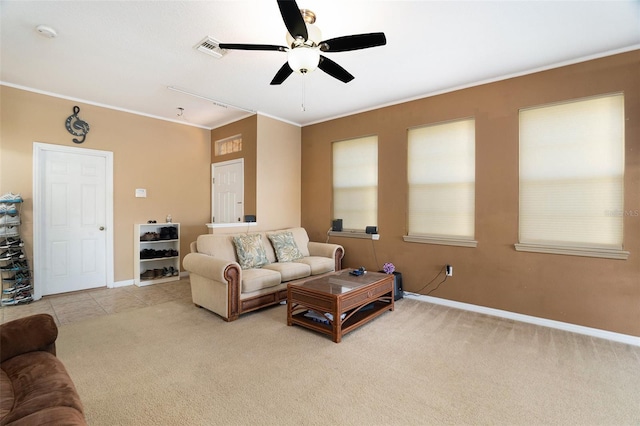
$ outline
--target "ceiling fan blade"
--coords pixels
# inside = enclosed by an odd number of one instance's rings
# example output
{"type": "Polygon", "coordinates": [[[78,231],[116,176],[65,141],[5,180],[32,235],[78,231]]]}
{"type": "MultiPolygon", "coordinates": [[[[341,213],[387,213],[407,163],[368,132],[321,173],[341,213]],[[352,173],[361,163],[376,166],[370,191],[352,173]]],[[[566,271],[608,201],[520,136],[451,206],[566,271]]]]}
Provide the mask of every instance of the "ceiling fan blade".
{"type": "Polygon", "coordinates": [[[340,52],[349,51],[368,48],[385,45],[386,43],[386,38],[383,32],[379,32],[375,33],[371,33],[354,35],[339,37],[320,42],[320,49],[325,52],[340,52]]]}
{"type": "Polygon", "coordinates": [[[287,61],[285,63],[279,70],[274,77],[270,84],[273,85],[278,85],[283,83],[293,72],[287,61]]]}
{"type": "Polygon", "coordinates": [[[285,25],[290,35],[295,39],[298,37],[302,37],[306,42],[308,35],[306,25],[299,9],[295,1],[296,0],[278,0],[277,2],[285,25]]]}
{"type": "Polygon", "coordinates": [[[342,67],[333,61],[321,55],[320,60],[318,67],[319,68],[326,73],[339,80],[345,83],[347,83],[355,78],[353,76],[342,67]]]}
{"type": "Polygon", "coordinates": [[[221,49],[234,50],[246,50],[269,51],[281,51],[283,52],[287,51],[287,48],[283,46],[272,45],[254,44],[240,44],[224,43],[220,43],[219,46],[221,49]]]}

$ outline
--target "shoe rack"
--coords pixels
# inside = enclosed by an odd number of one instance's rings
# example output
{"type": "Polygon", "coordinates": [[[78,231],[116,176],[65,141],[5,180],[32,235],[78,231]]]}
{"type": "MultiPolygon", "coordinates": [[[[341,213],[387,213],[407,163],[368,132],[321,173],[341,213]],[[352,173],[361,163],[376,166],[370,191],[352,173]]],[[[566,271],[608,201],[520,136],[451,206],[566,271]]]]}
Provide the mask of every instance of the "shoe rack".
{"type": "Polygon", "coordinates": [[[146,224],[136,224],[134,234],[134,283],[138,286],[142,286],[179,280],[180,262],[180,223],[148,223],[146,224]]]}
{"type": "Polygon", "coordinates": [[[9,193],[0,199],[0,274],[2,286],[2,293],[0,305],[7,306],[28,303],[33,301],[33,287],[31,277],[31,271],[28,260],[24,251],[24,243],[22,239],[20,230],[21,222],[21,210],[23,201],[20,196],[9,193]]]}

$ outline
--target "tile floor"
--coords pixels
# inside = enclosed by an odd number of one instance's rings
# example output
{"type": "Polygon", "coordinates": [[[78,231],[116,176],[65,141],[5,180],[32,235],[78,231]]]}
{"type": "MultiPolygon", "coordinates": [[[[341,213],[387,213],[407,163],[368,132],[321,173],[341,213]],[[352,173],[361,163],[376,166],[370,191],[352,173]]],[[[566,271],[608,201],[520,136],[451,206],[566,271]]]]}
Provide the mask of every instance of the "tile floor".
{"type": "Polygon", "coordinates": [[[95,317],[143,307],[178,299],[186,299],[191,300],[191,292],[189,279],[185,278],[177,281],[139,287],[135,285],[115,288],[101,288],[57,295],[46,296],[37,301],[21,305],[0,307],[0,324],[5,322],[38,313],[47,313],[53,316],[58,326],[84,320],[95,317]]]}

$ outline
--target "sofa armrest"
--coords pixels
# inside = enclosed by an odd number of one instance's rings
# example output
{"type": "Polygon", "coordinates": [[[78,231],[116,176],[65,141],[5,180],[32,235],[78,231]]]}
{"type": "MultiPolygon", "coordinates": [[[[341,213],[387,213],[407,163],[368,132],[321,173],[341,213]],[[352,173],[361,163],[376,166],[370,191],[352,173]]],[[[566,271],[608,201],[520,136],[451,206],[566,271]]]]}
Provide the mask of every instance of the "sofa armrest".
{"type": "Polygon", "coordinates": [[[225,276],[228,266],[236,266],[240,269],[239,264],[200,253],[188,253],[183,260],[183,268],[189,272],[196,274],[206,278],[221,282],[227,282],[227,277],[225,276]]]}
{"type": "Polygon", "coordinates": [[[335,270],[338,271],[342,269],[342,259],[344,255],[344,250],[342,246],[335,244],[315,242],[309,241],[308,246],[309,252],[311,256],[316,256],[332,258],[335,260],[335,270]]]}
{"type": "Polygon", "coordinates": [[[52,316],[48,314],[37,314],[8,322],[0,325],[0,363],[19,355],[30,352],[39,351],[46,351],[56,355],[55,344],[58,334],[58,329],[52,316]]]}
{"type": "Polygon", "coordinates": [[[205,307],[220,315],[227,321],[232,321],[238,318],[240,310],[241,269],[239,263],[224,260],[200,253],[188,253],[183,260],[183,268],[189,272],[191,279],[192,298],[196,305],[205,307]]]}

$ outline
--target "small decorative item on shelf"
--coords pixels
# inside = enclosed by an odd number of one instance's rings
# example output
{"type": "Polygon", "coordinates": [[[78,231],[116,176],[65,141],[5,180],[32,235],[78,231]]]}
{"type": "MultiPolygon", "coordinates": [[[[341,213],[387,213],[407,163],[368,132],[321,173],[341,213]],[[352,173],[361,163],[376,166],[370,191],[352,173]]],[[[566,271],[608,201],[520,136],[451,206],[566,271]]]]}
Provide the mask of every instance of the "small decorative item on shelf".
{"type": "Polygon", "coordinates": [[[393,263],[388,262],[383,265],[383,271],[387,274],[391,274],[395,271],[395,267],[393,263]]]}

